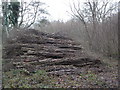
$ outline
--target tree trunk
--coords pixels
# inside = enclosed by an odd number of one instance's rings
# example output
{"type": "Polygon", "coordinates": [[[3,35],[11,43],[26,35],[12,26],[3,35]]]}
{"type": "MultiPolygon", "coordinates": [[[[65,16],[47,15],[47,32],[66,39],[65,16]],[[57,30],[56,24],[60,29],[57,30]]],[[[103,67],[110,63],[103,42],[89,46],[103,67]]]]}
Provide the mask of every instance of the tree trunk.
{"type": "Polygon", "coordinates": [[[92,48],[92,42],[91,37],[88,31],[87,25],[88,24],[84,23],[85,30],[87,35],[87,38],[90,49],[92,48]]]}

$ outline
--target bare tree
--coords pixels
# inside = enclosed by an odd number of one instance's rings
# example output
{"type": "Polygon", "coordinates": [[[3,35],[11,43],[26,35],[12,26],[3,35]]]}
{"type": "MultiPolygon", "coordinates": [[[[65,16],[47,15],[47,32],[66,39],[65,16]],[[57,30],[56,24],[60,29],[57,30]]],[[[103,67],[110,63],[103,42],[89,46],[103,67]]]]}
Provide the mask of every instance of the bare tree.
{"type": "Polygon", "coordinates": [[[83,7],[81,7],[81,3],[79,1],[76,3],[73,1],[70,5],[71,15],[79,20],[84,24],[86,32],[88,38],[87,39],[89,40],[89,44],[92,45],[93,45],[94,40],[98,34],[96,33],[98,33],[96,29],[97,29],[97,25],[100,25],[98,24],[104,22],[104,21],[106,18],[107,17],[111,14],[110,13],[114,12],[117,7],[117,5],[111,4],[110,5],[110,1],[106,0],[101,0],[103,1],[99,0],[86,0],[86,1],[83,5],[83,7]],[[92,23],[92,32],[88,30],[88,24],[91,23],[92,23]]]}
{"type": "MultiPolygon", "coordinates": [[[[118,26],[118,43],[119,41],[118,46],[118,56],[119,54],[118,59],[120,59],[120,26],[118,26]]],[[[120,25],[120,0],[119,2],[118,5],[119,3],[118,14],[118,25],[120,25]]]]}
{"type": "Polygon", "coordinates": [[[34,24],[37,18],[39,18],[39,19],[44,15],[48,15],[48,13],[45,9],[44,7],[43,9],[43,5],[45,5],[45,3],[33,1],[33,0],[32,1],[28,3],[24,2],[21,1],[20,15],[19,20],[19,27],[21,27],[28,28],[34,24]]]}
{"type": "Polygon", "coordinates": [[[71,13],[70,13],[73,17],[79,19],[77,20],[81,20],[79,21],[83,23],[82,24],[85,26],[85,30],[87,35],[87,40],[89,40],[90,41],[89,44],[91,47],[91,37],[88,30],[87,25],[86,18],[86,14],[82,12],[84,11],[82,10],[80,4],[81,6],[80,2],[77,2],[77,4],[74,2],[72,2],[72,5],[70,2],[70,7],[71,13]]]}

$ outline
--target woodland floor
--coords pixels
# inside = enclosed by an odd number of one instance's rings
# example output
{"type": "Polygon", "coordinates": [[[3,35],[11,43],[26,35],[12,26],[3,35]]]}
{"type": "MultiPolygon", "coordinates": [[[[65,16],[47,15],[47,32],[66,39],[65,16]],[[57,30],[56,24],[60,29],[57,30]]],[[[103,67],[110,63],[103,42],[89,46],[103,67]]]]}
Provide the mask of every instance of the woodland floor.
{"type": "Polygon", "coordinates": [[[3,51],[3,59],[4,57],[3,66],[3,88],[117,88],[118,86],[118,64],[117,60],[109,59],[103,57],[94,53],[88,52],[84,50],[80,44],[75,42],[71,39],[64,37],[60,35],[50,34],[39,32],[35,30],[26,30],[22,35],[19,31],[17,37],[15,36],[12,37],[8,40],[6,45],[4,45],[3,51]]]}

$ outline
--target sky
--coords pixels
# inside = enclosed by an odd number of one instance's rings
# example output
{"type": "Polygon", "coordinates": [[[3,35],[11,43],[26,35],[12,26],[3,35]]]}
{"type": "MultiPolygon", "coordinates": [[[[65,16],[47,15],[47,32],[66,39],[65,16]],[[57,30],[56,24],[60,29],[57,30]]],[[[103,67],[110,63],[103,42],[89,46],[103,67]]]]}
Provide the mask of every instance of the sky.
{"type": "MultiPolygon", "coordinates": [[[[69,3],[69,2],[74,1],[78,1],[83,2],[86,0],[36,0],[39,1],[44,2],[46,5],[48,13],[50,14],[49,19],[50,21],[57,20],[63,20],[64,22],[70,19],[71,17],[69,13],[67,12],[70,12],[69,3]]],[[[32,0],[23,0],[21,0],[26,2],[30,1],[32,0]]],[[[111,0],[115,2],[116,2],[120,1],[120,0],[111,0]]],[[[20,1],[22,1],[20,0],[18,0],[20,1]]]]}
{"type": "MultiPolygon", "coordinates": [[[[33,0],[33,1],[39,1],[45,3],[47,8],[48,13],[50,14],[49,19],[50,21],[57,20],[61,20],[66,21],[70,19],[70,15],[66,12],[69,11],[69,5],[68,4],[70,0],[33,0]]],[[[19,1],[30,2],[31,0],[18,0],[19,1]]],[[[6,0],[2,0],[2,1],[6,1],[6,0]]],[[[17,1],[15,0],[11,0],[13,1],[17,1]]],[[[12,1],[10,0],[8,0],[8,1],[12,1]]]]}
{"type": "MultiPolygon", "coordinates": [[[[69,13],[67,12],[70,12],[69,3],[69,2],[74,1],[86,2],[84,1],[86,0],[40,0],[41,2],[45,2],[47,6],[48,5],[50,7],[47,8],[48,12],[52,15],[48,18],[50,18],[50,20],[61,20],[66,21],[70,19],[71,17],[69,13]]],[[[120,1],[120,0],[113,0],[111,1],[116,2],[120,1]]]]}
{"type": "MultiPolygon", "coordinates": [[[[71,19],[71,15],[67,12],[70,12],[69,3],[69,2],[74,1],[78,1],[76,0],[35,0],[38,1],[45,3],[46,7],[47,10],[50,15],[49,17],[48,15],[48,19],[51,21],[57,20],[55,21],[60,20],[64,22],[65,22],[71,19]]],[[[22,0],[26,2],[27,1],[28,3],[28,0],[24,0],[22,0]]],[[[79,1],[83,1],[85,0],[81,0],[79,1]]],[[[32,0],[29,0],[30,1],[32,0]]]]}
{"type": "Polygon", "coordinates": [[[66,12],[69,11],[69,8],[67,4],[68,4],[69,0],[41,0],[41,1],[46,3],[46,5],[50,6],[47,8],[49,13],[50,13],[50,19],[53,20],[61,20],[65,21],[69,19],[70,19],[70,17],[68,13],[66,12]]]}

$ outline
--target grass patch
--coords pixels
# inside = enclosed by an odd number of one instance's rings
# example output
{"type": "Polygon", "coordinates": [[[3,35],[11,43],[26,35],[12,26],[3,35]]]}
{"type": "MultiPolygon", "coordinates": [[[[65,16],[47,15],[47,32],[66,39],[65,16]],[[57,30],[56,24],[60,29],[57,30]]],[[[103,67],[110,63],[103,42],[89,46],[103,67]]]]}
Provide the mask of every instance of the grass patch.
{"type": "Polygon", "coordinates": [[[35,73],[31,75],[26,75],[25,71],[23,70],[19,70],[21,69],[17,70],[13,70],[6,72],[3,73],[3,88],[50,88],[49,83],[48,85],[49,81],[49,78],[44,70],[40,70],[35,73]]]}
{"type": "Polygon", "coordinates": [[[86,76],[88,79],[88,80],[92,81],[97,79],[97,75],[89,71],[88,70],[88,74],[86,74],[86,76]]]}

